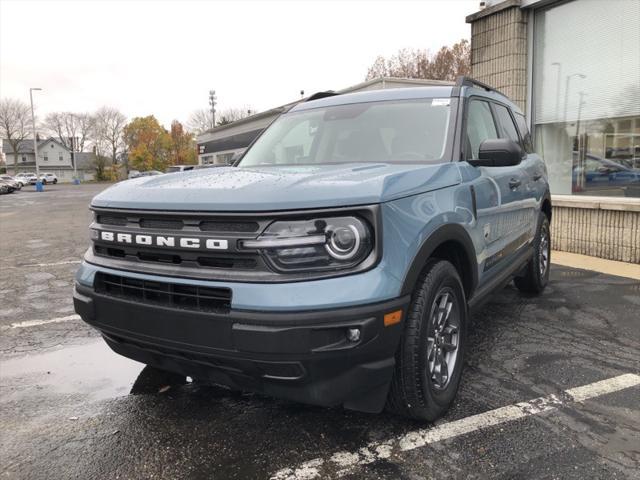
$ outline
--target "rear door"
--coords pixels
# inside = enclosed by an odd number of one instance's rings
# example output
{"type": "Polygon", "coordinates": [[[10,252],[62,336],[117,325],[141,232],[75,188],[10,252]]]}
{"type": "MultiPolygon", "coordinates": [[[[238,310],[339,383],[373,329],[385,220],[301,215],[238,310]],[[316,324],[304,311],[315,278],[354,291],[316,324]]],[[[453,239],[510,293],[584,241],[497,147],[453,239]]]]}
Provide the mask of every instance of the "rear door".
{"type": "MultiPolygon", "coordinates": [[[[514,166],[486,167],[477,167],[480,172],[480,176],[475,183],[477,210],[477,226],[481,231],[481,237],[483,242],[482,263],[480,267],[479,277],[481,281],[489,280],[510,266],[510,261],[524,246],[529,241],[523,209],[525,182],[522,165],[514,166]]],[[[480,146],[484,140],[507,137],[507,128],[500,123],[494,104],[488,100],[480,97],[472,97],[468,101],[464,139],[464,160],[478,159],[480,146]]]]}

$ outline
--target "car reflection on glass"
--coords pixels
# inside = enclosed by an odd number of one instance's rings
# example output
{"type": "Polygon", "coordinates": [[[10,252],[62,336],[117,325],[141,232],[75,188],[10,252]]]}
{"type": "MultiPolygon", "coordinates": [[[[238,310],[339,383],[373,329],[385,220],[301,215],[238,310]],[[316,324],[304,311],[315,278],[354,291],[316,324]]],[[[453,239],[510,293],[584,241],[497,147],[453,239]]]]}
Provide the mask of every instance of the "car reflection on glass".
{"type": "Polygon", "coordinates": [[[573,184],[577,185],[581,175],[584,179],[584,188],[603,186],[617,186],[640,183],[640,169],[627,166],[615,161],[590,154],[586,154],[585,159],[582,165],[578,162],[578,152],[573,151],[573,184]]]}

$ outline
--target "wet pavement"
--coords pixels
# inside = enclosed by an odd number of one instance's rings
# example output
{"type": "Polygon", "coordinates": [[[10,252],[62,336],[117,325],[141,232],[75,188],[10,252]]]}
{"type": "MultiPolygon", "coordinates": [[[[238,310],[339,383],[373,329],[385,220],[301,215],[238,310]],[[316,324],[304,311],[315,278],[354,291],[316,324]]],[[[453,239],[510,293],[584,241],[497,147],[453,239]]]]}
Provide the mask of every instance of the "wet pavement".
{"type": "Polygon", "coordinates": [[[640,373],[640,281],[554,266],[549,287],[541,297],[525,297],[508,285],[474,318],[461,388],[453,409],[435,427],[384,414],[376,415],[312,407],[171,377],[112,353],[94,332],[73,315],[71,292],[76,263],[88,245],[87,226],[91,219],[86,204],[102,185],[57,186],[40,195],[27,191],[0,197],[0,232],[4,249],[0,293],[0,468],[3,478],[36,479],[79,478],[191,478],[195,479],[296,478],[403,479],[440,478],[640,478],[640,386],[632,386],[571,402],[566,390],[623,375],[640,373]],[[552,408],[405,450],[389,440],[423,429],[435,431],[490,411],[540,397],[554,399],[552,408]],[[360,452],[368,445],[376,445],[380,453],[369,462],[353,462],[345,452],[360,452]]]}

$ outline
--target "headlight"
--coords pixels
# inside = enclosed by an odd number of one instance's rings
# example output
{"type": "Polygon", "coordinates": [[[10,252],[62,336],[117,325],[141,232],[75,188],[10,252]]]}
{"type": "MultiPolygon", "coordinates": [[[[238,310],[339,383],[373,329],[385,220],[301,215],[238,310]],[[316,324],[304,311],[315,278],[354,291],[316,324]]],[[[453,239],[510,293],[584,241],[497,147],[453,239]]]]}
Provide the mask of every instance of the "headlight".
{"type": "Polygon", "coordinates": [[[338,270],[355,267],[372,254],[374,239],[371,228],[366,221],[354,216],[330,217],[307,220],[277,221],[273,223],[255,240],[245,240],[241,242],[241,248],[259,250],[275,270],[282,272],[338,270]]]}

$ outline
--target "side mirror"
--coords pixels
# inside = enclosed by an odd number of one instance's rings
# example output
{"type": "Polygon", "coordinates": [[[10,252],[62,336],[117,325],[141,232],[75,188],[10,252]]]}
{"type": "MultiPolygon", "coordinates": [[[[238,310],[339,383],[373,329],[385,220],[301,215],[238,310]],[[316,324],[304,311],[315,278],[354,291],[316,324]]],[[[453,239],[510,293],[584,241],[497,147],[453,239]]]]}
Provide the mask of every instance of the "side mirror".
{"type": "Polygon", "coordinates": [[[523,155],[523,151],[519,143],[509,139],[502,138],[498,139],[488,139],[483,141],[479,148],[479,159],[469,160],[468,162],[474,166],[490,166],[494,167],[507,166],[513,166],[517,165],[521,162],[523,155]]]}

